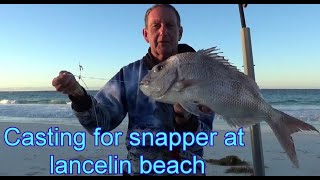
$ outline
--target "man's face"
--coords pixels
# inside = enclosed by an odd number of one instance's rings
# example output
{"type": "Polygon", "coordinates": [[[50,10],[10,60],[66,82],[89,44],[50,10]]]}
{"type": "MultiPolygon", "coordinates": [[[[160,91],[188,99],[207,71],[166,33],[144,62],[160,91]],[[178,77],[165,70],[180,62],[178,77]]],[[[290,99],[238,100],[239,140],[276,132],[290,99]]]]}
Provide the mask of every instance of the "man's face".
{"type": "Polygon", "coordinates": [[[150,45],[152,54],[158,59],[162,61],[173,55],[177,53],[178,42],[182,35],[182,27],[179,27],[177,20],[177,17],[174,11],[166,7],[161,7],[161,6],[154,9],[149,13],[147,27],[143,29],[143,34],[145,39],[150,45]]]}

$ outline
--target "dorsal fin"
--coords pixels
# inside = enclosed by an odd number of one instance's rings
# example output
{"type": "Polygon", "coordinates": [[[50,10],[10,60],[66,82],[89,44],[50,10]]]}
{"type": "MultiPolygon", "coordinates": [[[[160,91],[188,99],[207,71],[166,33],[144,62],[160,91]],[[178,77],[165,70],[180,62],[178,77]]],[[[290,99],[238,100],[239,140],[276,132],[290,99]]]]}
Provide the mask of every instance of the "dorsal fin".
{"type": "Polygon", "coordinates": [[[261,97],[262,95],[256,82],[238,69],[237,68],[237,67],[230,64],[227,58],[226,60],[223,56],[218,55],[222,53],[223,52],[217,52],[217,46],[206,49],[201,49],[196,52],[199,53],[200,53],[206,57],[207,57],[210,59],[211,59],[221,65],[225,68],[230,70],[236,73],[237,74],[239,74],[242,80],[239,81],[245,80],[249,81],[249,82],[256,90],[259,94],[261,97]]]}
{"type": "Polygon", "coordinates": [[[217,46],[214,46],[216,47],[212,47],[207,49],[201,49],[197,51],[197,52],[202,54],[206,56],[214,59],[214,60],[219,62],[226,66],[228,68],[236,70],[234,71],[239,71],[236,66],[231,65],[228,60],[229,59],[225,59],[224,56],[220,56],[219,54],[223,53],[221,52],[216,52],[221,49],[217,49],[217,46]]]}

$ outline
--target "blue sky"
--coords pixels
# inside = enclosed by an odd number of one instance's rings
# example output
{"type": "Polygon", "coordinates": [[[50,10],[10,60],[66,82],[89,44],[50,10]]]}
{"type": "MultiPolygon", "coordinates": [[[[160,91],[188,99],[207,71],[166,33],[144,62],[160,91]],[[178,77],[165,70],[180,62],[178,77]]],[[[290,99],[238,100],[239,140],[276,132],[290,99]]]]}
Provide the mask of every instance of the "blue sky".
{"type": "MultiPolygon", "coordinates": [[[[51,85],[52,79],[57,76],[60,70],[67,70],[79,76],[79,61],[84,68],[81,76],[101,78],[106,80],[88,79],[83,79],[87,85],[89,90],[100,88],[122,67],[143,57],[147,51],[149,45],[143,40],[142,29],[144,25],[144,13],[152,5],[148,4],[130,5],[115,5],[111,4],[95,5],[86,4],[82,5],[40,5],[30,4],[18,5],[0,4],[0,90],[55,90],[51,85]]],[[[250,28],[255,68],[255,78],[260,88],[320,88],[320,22],[320,5],[274,5],[250,4],[245,9],[246,25],[250,28]]],[[[240,31],[241,27],[238,5],[209,4],[203,5],[189,5],[180,4],[175,6],[180,13],[184,30],[183,39],[179,42],[189,44],[197,50],[214,46],[218,46],[228,60],[241,71],[243,71],[243,61],[240,31]]]]}

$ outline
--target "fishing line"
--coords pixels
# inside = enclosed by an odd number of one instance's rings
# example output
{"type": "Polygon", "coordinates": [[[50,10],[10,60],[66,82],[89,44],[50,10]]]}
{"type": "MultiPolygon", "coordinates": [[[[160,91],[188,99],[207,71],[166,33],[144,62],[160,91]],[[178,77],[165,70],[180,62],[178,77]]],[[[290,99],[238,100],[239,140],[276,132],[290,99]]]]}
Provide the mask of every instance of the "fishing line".
{"type": "Polygon", "coordinates": [[[72,75],[80,79],[84,79],[82,78],[87,79],[103,80],[109,81],[124,82],[136,83],[138,82],[127,81],[113,80],[108,79],[104,78],[89,77],[87,77],[79,75],[80,76],[76,75],[72,75]]]}
{"type": "MultiPolygon", "coordinates": [[[[83,69],[84,68],[80,65],[80,61],[79,64],[79,69],[80,71],[79,76],[75,76],[79,78],[79,82],[81,80],[84,84],[86,88],[87,91],[89,91],[89,89],[87,85],[83,79],[82,78],[81,73],[83,69]]],[[[97,122],[97,127],[99,127],[98,119],[95,106],[94,103],[93,98],[90,94],[90,97],[93,108],[95,116],[96,124],[97,122]]]]}
{"type": "MultiPolygon", "coordinates": [[[[93,98],[93,96],[91,95],[88,96],[90,97],[93,109],[96,122],[96,126],[97,126],[96,128],[100,127],[102,129],[99,125],[98,120],[97,114],[93,98]]],[[[80,61],[79,63],[79,67],[80,73],[79,71],[79,76],[73,75],[74,76],[79,78],[79,82],[81,80],[85,86],[86,91],[87,91],[88,93],[89,89],[87,85],[83,79],[82,75],[81,77],[81,72],[83,69],[84,68],[80,65],[80,61]]],[[[98,146],[99,150],[102,150],[102,147],[100,146],[98,146]]]]}

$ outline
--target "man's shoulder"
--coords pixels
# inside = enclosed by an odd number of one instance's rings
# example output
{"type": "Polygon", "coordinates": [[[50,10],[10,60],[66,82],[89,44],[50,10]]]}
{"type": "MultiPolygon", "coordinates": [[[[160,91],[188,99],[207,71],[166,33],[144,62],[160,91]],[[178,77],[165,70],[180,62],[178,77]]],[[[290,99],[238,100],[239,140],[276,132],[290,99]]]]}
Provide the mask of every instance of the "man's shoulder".
{"type": "Polygon", "coordinates": [[[143,59],[138,59],[140,60],[135,60],[132,62],[124,66],[123,65],[123,69],[130,69],[138,67],[142,65],[142,63],[143,59]]]}
{"type": "Polygon", "coordinates": [[[196,50],[194,48],[187,44],[179,44],[178,47],[178,51],[179,53],[190,52],[196,52],[196,50]]]}

